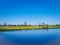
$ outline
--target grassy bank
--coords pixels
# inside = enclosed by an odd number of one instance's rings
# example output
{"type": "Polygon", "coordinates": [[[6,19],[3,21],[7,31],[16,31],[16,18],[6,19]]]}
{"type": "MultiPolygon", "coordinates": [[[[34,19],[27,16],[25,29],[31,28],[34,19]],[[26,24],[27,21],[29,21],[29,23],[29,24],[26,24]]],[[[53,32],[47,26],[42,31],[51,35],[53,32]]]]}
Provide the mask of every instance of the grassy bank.
{"type": "Polygon", "coordinates": [[[9,31],[13,30],[11,31],[18,30],[29,30],[40,29],[50,29],[48,28],[52,29],[53,27],[53,29],[58,28],[60,28],[60,26],[53,26],[49,25],[51,26],[0,26],[0,31],[9,31]]]}

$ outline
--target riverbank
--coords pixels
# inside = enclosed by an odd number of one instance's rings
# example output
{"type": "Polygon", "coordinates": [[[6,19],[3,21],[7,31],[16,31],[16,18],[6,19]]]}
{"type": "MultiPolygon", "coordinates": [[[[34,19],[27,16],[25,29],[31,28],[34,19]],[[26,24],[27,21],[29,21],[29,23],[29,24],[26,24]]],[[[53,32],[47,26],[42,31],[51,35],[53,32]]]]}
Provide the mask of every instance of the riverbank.
{"type": "Polygon", "coordinates": [[[60,26],[50,26],[52,25],[46,26],[47,25],[43,26],[0,26],[0,31],[9,31],[20,30],[30,30],[41,29],[53,29],[60,28],[60,26]]]}

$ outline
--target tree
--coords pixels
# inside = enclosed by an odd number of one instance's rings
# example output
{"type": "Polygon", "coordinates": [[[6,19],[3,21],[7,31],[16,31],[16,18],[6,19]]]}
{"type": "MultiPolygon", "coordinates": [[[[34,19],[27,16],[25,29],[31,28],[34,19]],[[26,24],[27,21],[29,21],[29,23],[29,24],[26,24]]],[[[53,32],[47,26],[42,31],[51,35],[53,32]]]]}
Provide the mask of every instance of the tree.
{"type": "Polygon", "coordinates": [[[45,23],[42,23],[42,25],[45,25],[45,23]]]}
{"type": "Polygon", "coordinates": [[[6,26],[6,23],[4,23],[4,26],[6,26]]]}
{"type": "Polygon", "coordinates": [[[24,22],[25,27],[27,24],[27,22],[24,22]]]}

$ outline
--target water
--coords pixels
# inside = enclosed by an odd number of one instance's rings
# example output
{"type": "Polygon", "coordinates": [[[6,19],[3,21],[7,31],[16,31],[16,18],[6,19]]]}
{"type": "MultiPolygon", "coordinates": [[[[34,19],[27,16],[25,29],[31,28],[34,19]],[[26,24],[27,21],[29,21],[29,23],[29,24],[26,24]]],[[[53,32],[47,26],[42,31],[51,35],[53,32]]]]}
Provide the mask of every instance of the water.
{"type": "Polygon", "coordinates": [[[0,32],[0,45],[60,45],[60,29],[47,29],[49,30],[45,29],[44,30],[42,29],[38,30],[30,30],[16,31],[10,31],[4,32],[0,32]]]}

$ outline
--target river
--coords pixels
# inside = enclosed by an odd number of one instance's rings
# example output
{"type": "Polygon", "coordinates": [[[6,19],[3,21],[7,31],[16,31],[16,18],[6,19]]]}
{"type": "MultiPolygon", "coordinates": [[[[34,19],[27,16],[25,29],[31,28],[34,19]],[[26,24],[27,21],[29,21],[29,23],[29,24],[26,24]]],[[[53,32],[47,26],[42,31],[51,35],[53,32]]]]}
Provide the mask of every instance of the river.
{"type": "Polygon", "coordinates": [[[0,45],[60,45],[60,29],[42,29],[38,30],[26,30],[16,31],[12,31],[0,32],[0,45]]]}

